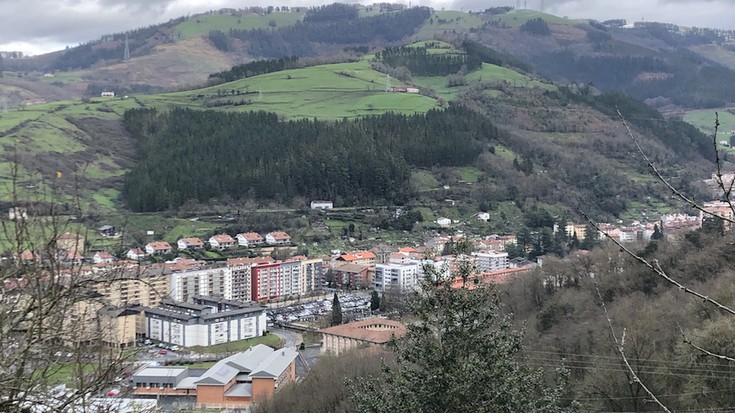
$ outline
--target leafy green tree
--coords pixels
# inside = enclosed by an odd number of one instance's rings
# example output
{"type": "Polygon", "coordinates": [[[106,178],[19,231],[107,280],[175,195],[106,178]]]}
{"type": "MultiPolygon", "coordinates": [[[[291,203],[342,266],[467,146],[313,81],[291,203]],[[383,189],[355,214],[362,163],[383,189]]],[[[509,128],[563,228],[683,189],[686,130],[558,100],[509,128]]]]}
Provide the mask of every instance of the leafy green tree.
{"type": "Polygon", "coordinates": [[[332,306],[332,312],[331,325],[333,326],[342,324],[343,320],[341,305],[339,301],[338,295],[335,291],[332,306]]]}
{"type": "MultiPolygon", "coordinates": [[[[452,288],[450,279],[435,274],[427,277],[420,292],[411,296],[410,308],[417,321],[407,326],[407,334],[395,342],[396,368],[387,367],[381,375],[355,379],[350,382],[353,405],[356,412],[374,413],[407,412],[564,412],[561,401],[566,374],[560,374],[560,381],[556,388],[545,385],[541,371],[530,370],[518,357],[522,347],[522,332],[513,329],[511,317],[501,314],[499,301],[492,287],[482,286],[475,288],[452,288]]],[[[469,285],[474,283],[468,278],[472,268],[464,265],[461,272],[469,285]]]]}
{"type": "Polygon", "coordinates": [[[380,304],[380,298],[378,292],[375,290],[372,292],[370,304],[371,311],[375,311],[379,309],[380,309],[381,302],[380,304]]]}

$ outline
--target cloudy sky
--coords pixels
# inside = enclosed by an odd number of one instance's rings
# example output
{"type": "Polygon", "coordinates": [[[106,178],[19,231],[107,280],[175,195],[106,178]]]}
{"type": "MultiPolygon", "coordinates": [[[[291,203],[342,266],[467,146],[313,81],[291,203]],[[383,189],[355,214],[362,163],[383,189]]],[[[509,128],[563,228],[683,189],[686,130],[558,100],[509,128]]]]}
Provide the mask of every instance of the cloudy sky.
{"type": "MultiPolygon", "coordinates": [[[[60,49],[98,38],[104,34],[119,32],[166,21],[172,18],[226,7],[241,8],[253,5],[278,5],[299,6],[328,3],[320,0],[254,0],[248,1],[220,0],[0,0],[0,51],[22,51],[28,54],[37,54],[60,49]]],[[[641,20],[670,22],[685,26],[714,27],[735,30],[735,0],[412,0],[413,5],[420,4],[439,8],[471,10],[481,10],[491,6],[509,5],[513,6],[526,4],[527,8],[542,9],[553,14],[575,18],[594,18],[600,20],[624,18],[631,22],[641,20]]],[[[396,0],[408,4],[408,0],[396,0]]]]}

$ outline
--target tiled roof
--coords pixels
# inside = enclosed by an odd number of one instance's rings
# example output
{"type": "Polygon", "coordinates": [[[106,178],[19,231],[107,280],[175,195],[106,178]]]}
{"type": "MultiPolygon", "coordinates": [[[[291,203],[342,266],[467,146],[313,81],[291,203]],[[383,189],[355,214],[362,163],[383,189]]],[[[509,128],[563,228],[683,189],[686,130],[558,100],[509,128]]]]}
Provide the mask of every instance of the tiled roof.
{"type": "Polygon", "coordinates": [[[230,235],[226,234],[219,234],[211,237],[210,240],[214,239],[217,243],[223,244],[228,243],[234,243],[236,242],[230,235]]]}
{"type": "Polygon", "coordinates": [[[164,241],[155,241],[148,244],[152,249],[156,250],[160,250],[171,249],[171,248],[170,244],[164,241]]]}
{"type": "Polygon", "coordinates": [[[267,235],[270,235],[272,238],[277,239],[290,239],[290,237],[287,233],[280,231],[276,231],[278,232],[272,232],[267,235]]]}
{"type": "Polygon", "coordinates": [[[320,330],[321,333],[334,335],[349,338],[365,341],[377,344],[381,344],[389,342],[393,337],[397,338],[403,336],[406,332],[406,328],[401,322],[380,318],[374,318],[366,320],[335,326],[320,330]]]}
{"type": "Polygon", "coordinates": [[[249,233],[244,233],[238,234],[238,237],[241,236],[247,240],[250,241],[263,241],[263,237],[259,234],[254,232],[247,232],[249,233]]]}
{"type": "Polygon", "coordinates": [[[191,237],[187,238],[182,238],[180,241],[184,242],[185,245],[190,246],[203,246],[204,244],[202,240],[196,237],[191,237]]]}

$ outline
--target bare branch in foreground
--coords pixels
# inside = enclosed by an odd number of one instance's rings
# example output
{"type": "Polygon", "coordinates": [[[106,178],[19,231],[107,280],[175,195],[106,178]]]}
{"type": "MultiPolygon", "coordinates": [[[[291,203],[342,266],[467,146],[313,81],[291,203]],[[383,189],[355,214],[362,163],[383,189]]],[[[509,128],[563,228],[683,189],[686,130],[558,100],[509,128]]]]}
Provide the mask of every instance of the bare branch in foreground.
{"type": "Polygon", "coordinates": [[[684,342],[699,351],[706,355],[723,360],[729,361],[731,362],[735,362],[735,358],[733,358],[723,355],[711,352],[691,342],[685,334],[681,326],[677,323],[679,329],[682,336],[684,342]]]}
{"type": "Polygon", "coordinates": [[[582,210],[578,210],[585,218],[597,231],[602,233],[615,244],[624,252],[653,271],[660,277],[680,290],[684,292],[695,296],[713,305],[721,310],[735,316],[735,310],[723,304],[716,300],[712,299],[697,291],[693,290],[670,277],[661,267],[658,260],[649,261],[634,252],[628,248],[619,241],[614,238],[600,229],[599,225],[594,221],[582,210]]]}
{"type": "MultiPolygon", "coordinates": [[[[694,199],[687,196],[674,186],[665,178],[661,174],[657,168],[643,150],[631,130],[620,110],[616,108],[617,113],[627,132],[628,137],[632,140],[636,147],[638,152],[645,161],[647,166],[658,180],[662,182],[674,195],[695,209],[706,215],[734,224],[735,224],[735,219],[721,216],[713,212],[707,210],[701,205],[697,203],[694,199]]],[[[725,190],[721,177],[720,165],[718,152],[716,151],[718,170],[718,177],[719,183],[725,193],[729,195],[729,191],[725,190]]],[[[730,208],[734,208],[728,196],[727,201],[730,208]]],[[[720,122],[716,121],[716,129],[720,122]]],[[[716,130],[714,139],[716,140],[716,130]]]]}
{"type": "Polygon", "coordinates": [[[660,408],[667,413],[671,413],[671,412],[640,379],[628,361],[624,351],[625,339],[625,329],[623,329],[623,333],[619,341],[617,337],[610,317],[604,301],[598,287],[597,283],[595,281],[595,289],[601,305],[604,311],[611,334],[624,364],[633,378],[633,382],[637,383],[660,408]]]}

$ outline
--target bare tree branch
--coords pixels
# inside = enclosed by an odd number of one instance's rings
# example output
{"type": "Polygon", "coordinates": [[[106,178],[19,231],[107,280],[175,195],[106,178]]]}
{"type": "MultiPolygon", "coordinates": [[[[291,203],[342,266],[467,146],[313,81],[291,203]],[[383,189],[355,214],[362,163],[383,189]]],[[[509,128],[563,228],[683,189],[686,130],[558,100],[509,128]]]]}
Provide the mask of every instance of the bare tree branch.
{"type": "Polygon", "coordinates": [[[593,220],[583,210],[577,209],[595,229],[603,234],[623,251],[634,259],[650,269],[660,277],[680,290],[699,298],[730,314],[735,316],[735,310],[703,294],[689,288],[669,276],[661,267],[657,259],[649,261],[632,251],[619,241],[600,229],[599,225],[593,220]]]}
{"type": "Polygon", "coordinates": [[[630,364],[625,354],[624,346],[625,344],[625,329],[623,329],[623,333],[619,341],[617,337],[610,317],[604,301],[598,287],[597,283],[595,282],[595,288],[600,304],[604,311],[610,331],[619,353],[626,368],[633,378],[633,382],[638,384],[664,412],[672,413],[639,378],[635,371],[630,364]]]}
{"type": "MultiPolygon", "coordinates": [[[[638,152],[645,161],[647,166],[658,180],[662,182],[674,195],[695,209],[706,215],[723,220],[730,223],[735,224],[735,219],[721,216],[713,212],[707,210],[693,199],[687,196],[682,192],[671,184],[667,179],[662,176],[658,169],[643,150],[638,141],[634,136],[630,128],[620,110],[616,108],[619,117],[621,121],[626,129],[628,137],[632,140],[636,147],[638,152]]],[[[719,156],[716,149],[716,155],[718,158],[718,179],[724,191],[724,185],[722,182],[720,169],[719,156]]],[[[733,207],[728,195],[727,201],[732,209],[733,207]]],[[[715,140],[719,122],[717,120],[715,134],[715,140]]]]}
{"type": "Polygon", "coordinates": [[[735,358],[732,358],[721,354],[713,353],[691,342],[685,334],[681,326],[677,323],[679,329],[683,339],[683,341],[702,353],[715,358],[732,362],[735,362],[735,358]]]}

